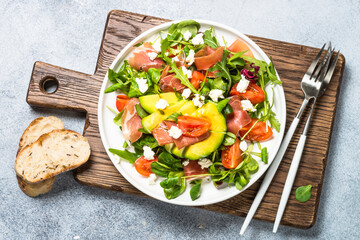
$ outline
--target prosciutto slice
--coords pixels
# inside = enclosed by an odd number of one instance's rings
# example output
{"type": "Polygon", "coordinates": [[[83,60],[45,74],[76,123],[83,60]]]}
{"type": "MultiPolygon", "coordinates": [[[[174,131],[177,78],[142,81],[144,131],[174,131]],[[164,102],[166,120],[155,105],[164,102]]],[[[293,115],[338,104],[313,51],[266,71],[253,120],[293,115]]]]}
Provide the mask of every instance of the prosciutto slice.
{"type": "Polygon", "coordinates": [[[125,139],[131,142],[134,142],[138,140],[142,135],[143,134],[137,130],[141,128],[142,128],[140,116],[137,113],[135,106],[140,103],[138,99],[136,98],[131,98],[129,101],[125,106],[123,114],[121,118],[122,133],[123,133],[125,139]]]}
{"type": "Polygon", "coordinates": [[[160,79],[159,84],[160,89],[164,92],[174,92],[174,90],[175,88],[177,92],[182,92],[186,87],[187,86],[183,85],[179,79],[174,77],[176,75],[174,74],[170,74],[160,79]]]}
{"type": "Polygon", "coordinates": [[[177,139],[175,139],[169,136],[168,130],[173,126],[177,126],[176,122],[170,121],[163,121],[158,128],[154,129],[152,133],[154,137],[157,141],[159,145],[164,145],[170,143],[175,143],[176,147],[180,149],[184,148],[185,147],[202,141],[206,139],[210,136],[210,132],[207,132],[202,135],[198,137],[187,137],[182,135],[177,139]]]}
{"type": "Polygon", "coordinates": [[[233,112],[227,115],[226,120],[227,127],[228,131],[234,133],[232,134],[238,135],[240,129],[247,125],[251,122],[251,119],[247,112],[248,111],[243,110],[241,104],[241,96],[237,95],[231,98],[228,104],[232,107],[233,111],[233,112]]]}
{"type": "Polygon", "coordinates": [[[156,58],[152,61],[148,55],[148,53],[154,52],[156,53],[155,49],[147,42],[142,45],[142,46],[137,48],[133,53],[131,57],[129,57],[129,62],[130,66],[136,68],[134,69],[148,71],[149,68],[162,68],[164,64],[165,65],[164,61],[159,58],[156,58]]]}
{"type": "Polygon", "coordinates": [[[247,51],[247,52],[243,54],[246,56],[254,57],[253,53],[252,52],[246,43],[245,43],[241,40],[240,39],[236,39],[227,49],[232,52],[238,52],[247,51]]]}
{"type": "MultiPolygon", "coordinates": [[[[199,175],[203,174],[207,174],[208,172],[208,168],[206,168],[202,169],[200,165],[198,164],[198,160],[189,160],[189,163],[185,166],[183,166],[184,170],[185,177],[186,176],[199,175]]],[[[195,177],[191,178],[189,178],[186,180],[191,181],[199,178],[201,177],[195,177]]]]}
{"type": "Polygon", "coordinates": [[[216,63],[221,61],[222,59],[224,47],[218,47],[217,49],[213,49],[207,46],[206,46],[195,54],[195,63],[197,70],[207,70],[211,67],[215,65],[216,63]]]}

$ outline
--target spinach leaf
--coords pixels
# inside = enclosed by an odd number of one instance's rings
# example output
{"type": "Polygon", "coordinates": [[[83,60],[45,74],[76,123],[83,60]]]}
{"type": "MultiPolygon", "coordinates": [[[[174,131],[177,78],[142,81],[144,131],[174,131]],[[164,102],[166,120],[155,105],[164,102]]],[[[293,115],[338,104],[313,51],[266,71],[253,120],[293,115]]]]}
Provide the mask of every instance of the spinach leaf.
{"type": "Polygon", "coordinates": [[[261,149],[261,159],[266,165],[268,162],[268,158],[267,147],[265,147],[261,149]]]}
{"type": "Polygon", "coordinates": [[[161,163],[169,167],[169,169],[173,170],[174,171],[182,170],[183,167],[180,159],[175,158],[169,153],[164,151],[164,152],[161,153],[158,158],[159,163],[161,163]]]}
{"type": "Polygon", "coordinates": [[[227,66],[227,56],[229,55],[229,51],[225,50],[224,51],[223,56],[221,62],[217,62],[214,66],[209,69],[209,71],[220,71],[216,73],[215,74],[216,77],[221,77],[227,79],[228,81],[227,93],[229,93],[231,88],[232,82],[231,76],[229,70],[227,66]]]}
{"type": "Polygon", "coordinates": [[[165,165],[161,163],[155,161],[151,163],[151,169],[153,173],[159,176],[167,178],[169,173],[170,173],[171,169],[165,165]]]}
{"type": "Polygon", "coordinates": [[[136,104],[135,107],[136,111],[140,117],[140,118],[144,118],[148,116],[149,114],[138,104],[136,104]]]}
{"type": "Polygon", "coordinates": [[[192,200],[193,201],[200,197],[200,193],[202,180],[201,180],[199,181],[195,184],[195,185],[191,187],[190,194],[190,196],[192,200]]]}
{"type": "Polygon", "coordinates": [[[223,110],[223,111],[224,116],[228,116],[227,115],[233,112],[233,109],[232,108],[228,103],[223,110]]]}
{"type": "Polygon", "coordinates": [[[152,149],[156,148],[158,145],[158,144],[156,140],[153,136],[148,134],[144,134],[140,139],[133,143],[132,144],[136,149],[141,150],[142,150],[144,146],[148,146],[152,149]]]}
{"type": "Polygon", "coordinates": [[[250,154],[249,156],[249,160],[246,166],[247,166],[248,170],[253,174],[257,172],[259,167],[258,164],[258,163],[253,157],[252,158],[250,154]]]}
{"type": "Polygon", "coordinates": [[[227,104],[230,100],[231,99],[223,99],[225,100],[220,100],[222,101],[218,102],[216,106],[217,106],[217,110],[218,110],[220,114],[224,108],[225,108],[227,104]]]}
{"type": "Polygon", "coordinates": [[[133,164],[141,155],[134,153],[130,152],[127,150],[122,150],[114,149],[110,148],[109,151],[114,154],[115,154],[124,159],[128,161],[133,164]]]}
{"type": "Polygon", "coordinates": [[[228,84],[227,86],[227,84],[222,78],[218,77],[219,78],[212,79],[208,79],[208,81],[210,85],[210,89],[219,89],[224,91],[225,93],[227,89],[228,84]]]}
{"type": "Polygon", "coordinates": [[[160,186],[163,188],[168,189],[166,188],[171,188],[178,184],[179,180],[179,177],[177,176],[173,176],[175,177],[169,177],[164,180],[160,182],[160,186]]]}
{"type": "Polygon", "coordinates": [[[300,202],[305,202],[309,200],[311,196],[311,193],[312,185],[308,185],[306,186],[302,186],[297,188],[295,194],[295,198],[300,202]]]}
{"type": "Polygon", "coordinates": [[[185,20],[183,21],[178,23],[176,27],[177,27],[177,30],[181,32],[183,34],[188,31],[193,35],[191,36],[195,36],[200,28],[200,24],[197,22],[193,20],[185,20]]]}
{"type": "Polygon", "coordinates": [[[177,197],[183,193],[185,191],[186,187],[186,179],[181,177],[180,184],[176,185],[173,187],[164,189],[164,193],[167,199],[173,199],[177,197]]]}
{"type": "Polygon", "coordinates": [[[168,120],[177,121],[178,117],[183,115],[182,114],[181,112],[174,112],[174,113],[170,115],[167,119],[168,120]]]}
{"type": "Polygon", "coordinates": [[[236,140],[236,135],[230,132],[227,132],[223,141],[223,145],[226,146],[230,146],[234,144],[236,140]]]}

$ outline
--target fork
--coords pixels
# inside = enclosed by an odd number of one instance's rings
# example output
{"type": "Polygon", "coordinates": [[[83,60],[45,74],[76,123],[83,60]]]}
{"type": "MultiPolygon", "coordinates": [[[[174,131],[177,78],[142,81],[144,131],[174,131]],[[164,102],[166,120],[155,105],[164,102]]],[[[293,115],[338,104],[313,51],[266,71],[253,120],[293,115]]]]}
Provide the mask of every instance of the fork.
{"type": "MultiPolygon", "coordinates": [[[[305,94],[312,95],[314,99],[312,103],[310,112],[308,117],[302,134],[300,138],[297,146],[295,152],[289,171],[284,187],[273,228],[273,232],[276,233],[283,215],[290,194],[296,175],[301,158],[307,136],[308,131],[313,111],[318,97],[321,97],[327,88],[333,74],[338,58],[340,50],[337,54],[329,68],[330,61],[334,52],[334,48],[329,54],[324,56],[323,61],[326,61],[323,68],[321,70],[320,74],[317,79],[311,78],[303,82],[302,83],[302,89],[305,94]]],[[[317,70],[320,71],[320,66],[317,70]]],[[[329,47],[331,50],[331,43],[329,47]]]]}
{"type": "MultiPolygon", "coordinates": [[[[276,156],[275,157],[267,172],[255,198],[252,205],[242,226],[240,233],[242,235],[245,231],[250,222],[254,215],[263,198],[281,162],[292,137],[298,125],[300,119],[309,101],[314,96],[305,93],[305,97],[299,110],[296,116],[293,120],[284,138],[276,156]]],[[[316,79],[319,75],[321,68],[316,68],[326,44],[324,44],[320,51],[315,58],[307,70],[301,82],[309,82],[312,76],[316,79]]],[[[329,47],[325,55],[329,54],[331,49],[329,47]]],[[[323,58],[323,60],[320,67],[324,65],[323,61],[327,58],[323,58]]]]}

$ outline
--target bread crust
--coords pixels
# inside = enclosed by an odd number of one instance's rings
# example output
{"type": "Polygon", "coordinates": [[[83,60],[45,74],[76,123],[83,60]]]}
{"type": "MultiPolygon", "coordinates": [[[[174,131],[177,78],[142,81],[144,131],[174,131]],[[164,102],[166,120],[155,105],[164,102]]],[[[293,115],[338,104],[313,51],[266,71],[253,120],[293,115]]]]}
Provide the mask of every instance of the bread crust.
{"type": "Polygon", "coordinates": [[[28,183],[38,183],[55,176],[60,173],[74,169],[85,163],[89,159],[91,150],[87,139],[77,132],[70,130],[58,129],[60,130],[54,130],[48,133],[42,135],[35,142],[21,150],[16,159],[15,166],[15,170],[18,176],[20,177],[28,183]],[[37,162],[35,166],[39,169],[28,169],[27,165],[34,167],[35,161],[37,162]],[[73,152],[78,150],[80,150],[77,154],[73,152]],[[69,144],[78,145],[80,146],[73,146],[69,144]],[[56,148],[61,148],[60,150],[56,150],[56,148]],[[33,152],[36,157],[32,156],[33,152]],[[75,149],[79,147],[82,149],[75,149]],[[52,146],[51,150],[49,146],[52,146]]]}

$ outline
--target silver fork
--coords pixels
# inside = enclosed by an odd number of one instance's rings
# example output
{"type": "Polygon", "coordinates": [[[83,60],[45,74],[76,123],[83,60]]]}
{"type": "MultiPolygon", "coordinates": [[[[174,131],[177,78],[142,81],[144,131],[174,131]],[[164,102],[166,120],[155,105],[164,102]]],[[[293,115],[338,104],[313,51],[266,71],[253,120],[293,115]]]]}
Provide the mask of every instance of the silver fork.
{"type": "MultiPolygon", "coordinates": [[[[294,133],[298,125],[300,119],[310,99],[314,98],[315,96],[313,92],[305,93],[305,97],[301,106],[296,116],[292,122],[283,140],[278,152],[273,161],[267,172],[250,209],[244,222],[240,232],[241,236],[245,231],[254,215],[263,198],[282,160],[287,148],[294,133]]],[[[306,82],[309,83],[312,78],[317,79],[320,73],[320,71],[325,65],[328,54],[331,52],[330,46],[321,62],[320,67],[316,68],[326,44],[324,44],[320,51],[311,64],[304,75],[302,80],[302,84],[306,82]]]]}
{"type": "MultiPolygon", "coordinates": [[[[299,140],[289,171],[284,187],[273,228],[273,232],[276,233],[283,215],[296,175],[301,158],[302,154],[305,144],[308,130],[314,107],[316,103],[318,97],[322,96],[327,88],[333,74],[339,55],[339,51],[330,65],[331,58],[333,54],[334,48],[329,54],[324,56],[324,60],[327,57],[324,67],[322,67],[320,74],[316,79],[310,78],[312,79],[302,82],[302,89],[305,94],[311,94],[313,99],[310,112],[308,117],[302,134],[299,140]]],[[[329,47],[331,50],[331,45],[329,47]]],[[[317,69],[320,70],[320,68],[317,69]]]]}

